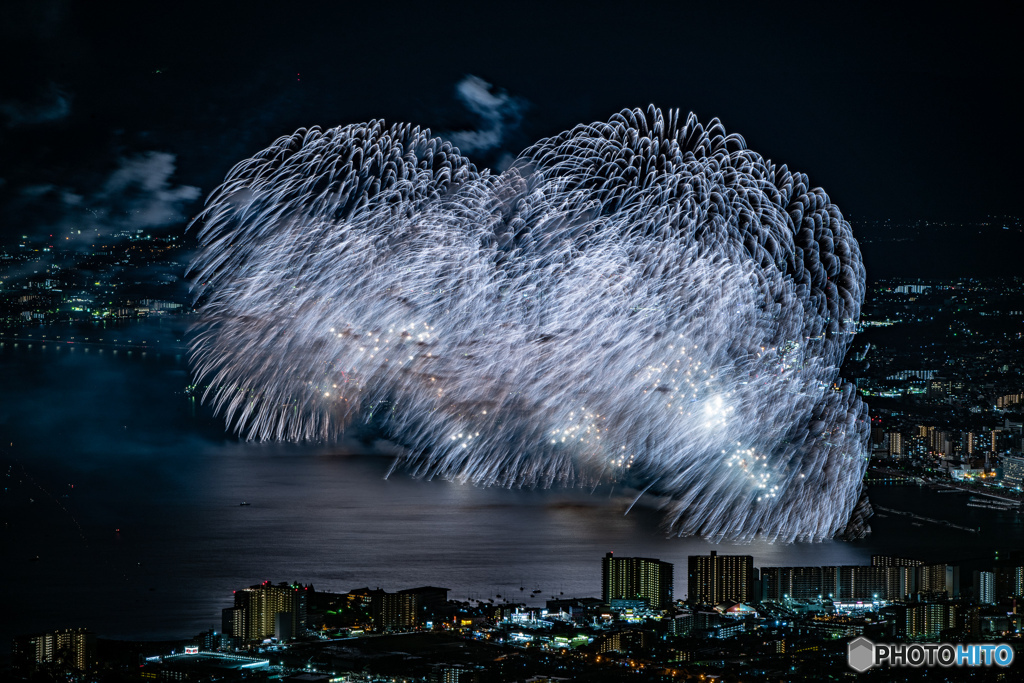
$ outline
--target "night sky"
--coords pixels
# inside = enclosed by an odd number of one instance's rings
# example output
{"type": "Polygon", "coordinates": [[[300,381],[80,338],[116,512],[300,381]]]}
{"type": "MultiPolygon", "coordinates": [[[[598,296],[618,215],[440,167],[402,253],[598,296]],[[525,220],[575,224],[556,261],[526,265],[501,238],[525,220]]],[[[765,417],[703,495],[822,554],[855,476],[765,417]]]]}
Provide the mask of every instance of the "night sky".
{"type": "MultiPolygon", "coordinates": [[[[659,5],[516,3],[378,5],[374,3],[77,3],[40,0],[5,4],[0,19],[4,65],[0,104],[0,211],[4,243],[19,233],[45,231],[85,208],[94,216],[138,212],[131,201],[108,190],[111,176],[127,160],[165,152],[154,182],[173,194],[165,218],[142,227],[182,225],[233,164],[300,126],[333,126],[374,118],[419,123],[439,133],[474,129],[485,124],[456,98],[456,84],[470,74],[486,80],[518,105],[515,120],[506,122],[500,146],[469,155],[481,165],[492,165],[537,139],[580,123],[604,119],[621,108],[650,104],[695,111],[703,121],[716,116],[761,154],[809,174],[854,221],[880,219],[977,222],[990,215],[1019,215],[1021,142],[1017,99],[1022,91],[1022,48],[1006,6],[963,2],[956,11],[853,7],[678,2],[659,5]],[[55,209],[55,196],[63,191],[86,199],[55,209]]],[[[1024,246],[1019,230],[1007,247],[1024,246]]]]}

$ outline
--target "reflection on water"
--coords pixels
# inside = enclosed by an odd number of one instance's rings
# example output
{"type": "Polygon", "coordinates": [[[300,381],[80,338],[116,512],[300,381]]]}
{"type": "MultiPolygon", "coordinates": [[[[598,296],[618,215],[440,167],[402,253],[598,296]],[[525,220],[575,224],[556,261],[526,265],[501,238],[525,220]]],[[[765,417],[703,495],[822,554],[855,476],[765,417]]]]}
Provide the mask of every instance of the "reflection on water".
{"type": "Polygon", "coordinates": [[[362,586],[396,589],[428,584],[450,587],[455,597],[530,599],[531,590],[541,589],[535,600],[561,595],[596,596],[600,590],[600,559],[606,551],[659,558],[676,564],[676,593],[686,595],[686,555],[709,552],[753,554],[756,566],[867,563],[874,552],[974,563],[988,561],[995,546],[1024,543],[1020,514],[965,507],[967,496],[943,496],[915,487],[879,487],[871,495],[882,505],[983,528],[981,534],[968,534],[892,516],[872,520],[874,535],[858,543],[713,545],[697,539],[665,538],[657,511],[637,505],[625,516],[633,497],[610,489],[554,491],[483,489],[446,482],[413,480],[399,472],[385,479],[391,461],[356,440],[335,447],[240,443],[223,433],[219,423],[182,393],[189,380],[183,358],[167,353],[132,356],[4,346],[0,350],[3,391],[0,400],[0,437],[4,446],[3,565],[1,580],[23,588],[9,597],[2,641],[14,633],[84,624],[109,637],[183,637],[219,624],[220,608],[230,605],[232,589],[268,579],[311,582],[319,589],[346,590],[362,586]]]}

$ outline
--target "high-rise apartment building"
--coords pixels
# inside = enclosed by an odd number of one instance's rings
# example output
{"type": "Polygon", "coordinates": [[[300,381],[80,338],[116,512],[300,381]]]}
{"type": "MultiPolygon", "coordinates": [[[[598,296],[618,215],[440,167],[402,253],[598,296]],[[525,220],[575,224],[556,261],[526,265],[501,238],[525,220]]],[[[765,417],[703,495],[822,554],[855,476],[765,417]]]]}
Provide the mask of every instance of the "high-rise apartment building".
{"type": "Polygon", "coordinates": [[[820,597],[827,596],[828,592],[823,590],[822,567],[806,566],[808,567],[769,567],[761,569],[761,579],[763,586],[762,600],[768,600],[780,602],[788,599],[797,600],[814,600],[820,597]]]}
{"type": "Polygon", "coordinates": [[[1024,549],[1015,549],[1008,550],[996,550],[994,561],[994,570],[996,586],[996,594],[999,599],[1009,596],[1018,597],[1024,597],[1024,549]]]}
{"type": "Polygon", "coordinates": [[[996,576],[994,572],[984,571],[974,571],[974,586],[977,602],[981,604],[992,605],[996,603],[996,576]]]}
{"type": "Polygon", "coordinates": [[[945,593],[947,598],[952,599],[959,597],[959,567],[945,564],[938,564],[934,565],[927,565],[919,567],[919,591],[935,594],[945,593]]]}
{"type": "Polygon", "coordinates": [[[284,640],[297,636],[306,628],[306,599],[309,588],[304,586],[281,583],[273,586],[269,581],[234,592],[235,606],[224,611],[223,629],[226,633],[230,622],[231,635],[244,642],[257,641],[272,637],[284,640]]]}
{"type": "Polygon", "coordinates": [[[957,621],[957,609],[955,605],[950,603],[923,603],[909,606],[906,612],[906,638],[913,640],[939,640],[942,631],[956,627],[957,621]]]}
{"type": "Polygon", "coordinates": [[[750,602],[758,599],[752,555],[719,555],[713,550],[709,556],[688,556],[688,596],[690,600],[702,604],[717,604],[725,601],[750,602]]]}
{"type": "Polygon", "coordinates": [[[674,568],[672,564],[655,559],[632,557],[615,557],[610,551],[602,560],[602,580],[603,598],[606,603],[619,599],[631,600],[644,599],[651,608],[662,609],[669,607],[673,601],[674,568]]]}
{"type": "Polygon", "coordinates": [[[903,435],[899,432],[890,432],[886,434],[887,444],[887,456],[896,458],[904,456],[903,435]]]}
{"type": "Polygon", "coordinates": [[[370,612],[373,622],[373,630],[380,633],[410,631],[418,625],[418,600],[416,594],[406,593],[391,593],[379,589],[368,592],[370,612]]]}

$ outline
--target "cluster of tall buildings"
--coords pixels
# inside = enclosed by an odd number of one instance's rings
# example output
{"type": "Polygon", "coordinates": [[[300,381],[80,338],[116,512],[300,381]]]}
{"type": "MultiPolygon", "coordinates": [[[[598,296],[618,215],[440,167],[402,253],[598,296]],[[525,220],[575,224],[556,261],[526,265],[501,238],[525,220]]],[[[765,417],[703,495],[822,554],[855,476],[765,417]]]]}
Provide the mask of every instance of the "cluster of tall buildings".
{"type": "Polygon", "coordinates": [[[430,617],[447,603],[448,588],[425,586],[391,593],[378,589],[361,588],[349,592],[345,597],[348,601],[361,603],[370,616],[373,631],[383,633],[411,631],[423,626],[430,617]]]}
{"type": "MultiPolygon", "coordinates": [[[[688,601],[700,604],[716,605],[728,601],[746,603],[768,601],[811,601],[829,599],[835,602],[906,601],[908,597],[916,599],[939,598],[953,599],[961,597],[960,566],[941,563],[929,564],[919,560],[881,555],[872,556],[871,565],[813,566],[780,566],[755,569],[752,555],[719,555],[713,550],[709,556],[689,556],[688,561],[688,601]]],[[[1017,552],[1001,560],[997,554],[994,571],[974,571],[973,576],[973,599],[980,604],[995,604],[997,596],[1024,596],[1024,561],[1017,552]]]]}
{"type": "Polygon", "coordinates": [[[954,629],[963,633],[979,633],[979,609],[1006,598],[1024,596],[1024,558],[1018,550],[996,556],[994,571],[974,571],[972,592],[961,595],[960,567],[947,564],[927,564],[920,560],[880,555],[873,556],[870,565],[765,567],[754,569],[752,556],[724,556],[715,554],[689,557],[689,601],[701,605],[720,605],[724,603],[830,603],[885,612],[893,637],[924,640],[938,639],[944,631],[954,629]]]}
{"type": "MultiPolygon", "coordinates": [[[[960,566],[943,563],[928,564],[920,560],[884,555],[873,555],[869,565],[811,566],[779,566],[755,568],[753,555],[721,555],[712,550],[709,555],[688,556],[688,602],[697,605],[720,605],[724,603],[795,602],[872,603],[921,602],[961,599],[960,566]]],[[[635,557],[616,557],[609,551],[602,560],[602,602],[613,610],[645,607],[652,610],[665,610],[673,605],[674,565],[656,559],[635,557]]],[[[993,571],[973,571],[972,601],[980,605],[996,604],[998,597],[1024,596],[1024,556],[1017,552],[997,554],[993,571]]]]}
{"type": "MultiPolygon", "coordinates": [[[[715,606],[724,602],[748,603],[770,601],[830,599],[839,602],[904,600],[907,596],[917,594],[954,598],[960,595],[960,567],[944,564],[926,565],[923,561],[880,555],[872,556],[872,565],[767,567],[757,570],[751,555],[720,555],[714,550],[709,556],[688,556],[688,602],[715,606]]],[[[616,602],[642,601],[652,609],[665,609],[672,604],[673,564],[649,558],[617,557],[608,552],[602,562],[603,596],[605,603],[614,607],[616,602]]]]}
{"type": "MultiPolygon", "coordinates": [[[[759,570],[754,567],[754,558],[749,555],[721,555],[712,550],[709,556],[688,556],[688,602],[711,606],[731,601],[739,603],[829,600],[836,602],[904,601],[909,596],[955,598],[960,597],[960,568],[947,564],[926,564],[922,561],[890,556],[874,555],[870,565],[764,567],[759,570]]],[[[628,607],[631,601],[641,602],[653,609],[664,609],[672,604],[673,565],[656,559],[615,556],[609,552],[602,561],[603,600],[607,605],[628,607]]],[[[996,574],[992,572],[975,572],[976,589],[992,603],[997,589],[996,574]]],[[[1007,595],[1020,595],[1022,586],[1017,586],[1017,574],[1024,574],[1024,566],[1002,573],[998,590],[1007,595]]]]}
{"type": "MultiPolygon", "coordinates": [[[[875,453],[892,458],[935,456],[948,459],[987,458],[998,463],[998,456],[1019,456],[1021,445],[1021,423],[1006,418],[1001,426],[969,430],[959,430],[923,424],[916,425],[909,429],[887,429],[877,425],[871,429],[871,440],[875,453]]],[[[935,380],[931,384],[938,387],[942,382],[935,380]]]]}
{"type": "Polygon", "coordinates": [[[12,663],[17,667],[31,668],[39,664],[51,665],[70,671],[86,671],[93,667],[97,659],[95,634],[86,629],[66,629],[53,632],[16,637],[13,642],[12,653],[12,663]]]}
{"type": "Polygon", "coordinates": [[[415,630],[423,625],[432,612],[447,603],[448,588],[428,587],[413,588],[391,593],[378,589],[361,588],[345,593],[318,592],[310,585],[280,583],[275,585],[268,581],[234,592],[234,605],[222,610],[222,631],[240,644],[273,639],[284,641],[304,634],[311,626],[310,613],[337,612],[341,610],[356,610],[366,615],[369,629],[376,632],[398,632],[415,630]]]}
{"type": "Polygon", "coordinates": [[[993,571],[973,571],[973,588],[966,581],[962,592],[960,566],[887,555],[873,555],[869,565],[755,567],[753,555],[725,555],[715,552],[687,557],[688,593],[685,606],[672,600],[673,565],[653,558],[617,557],[609,552],[602,560],[602,602],[595,610],[581,609],[582,614],[561,615],[566,600],[548,602],[548,610],[582,625],[581,616],[611,628],[612,634],[595,636],[601,652],[639,647],[627,640],[645,619],[660,620],[662,630],[675,636],[701,632],[706,638],[724,639],[753,628],[749,618],[762,625],[766,613],[786,622],[794,635],[831,638],[862,634],[867,624],[874,624],[892,638],[931,641],[956,634],[977,636],[1011,628],[1017,617],[1001,617],[993,606],[1012,596],[1024,596],[1024,554],[1012,551],[996,557],[993,571]],[[869,612],[881,617],[867,620],[869,612]]]}

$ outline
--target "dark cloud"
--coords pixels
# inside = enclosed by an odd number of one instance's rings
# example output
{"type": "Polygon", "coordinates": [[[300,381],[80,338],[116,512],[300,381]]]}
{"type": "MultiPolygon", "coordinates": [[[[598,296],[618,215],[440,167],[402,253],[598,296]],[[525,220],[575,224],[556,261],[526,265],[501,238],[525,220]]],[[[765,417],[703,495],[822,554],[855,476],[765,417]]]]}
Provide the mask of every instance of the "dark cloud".
{"type": "Polygon", "coordinates": [[[3,119],[7,128],[13,128],[50,123],[66,118],[71,112],[71,96],[55,84],[51,83],[32,100],[6,100],[0,101],[0,115],[3,119]]]}
{"type": "Polygon", "coordinates": [[[468,154],[487,152],[501,148],[508,135],[519,127],[525,110],[528,106],[525,100],[510,95],[502,90],[492,90],[493,85],[474,75],[468,75],[456,85],[456,95],[460,102],[480,120],[480,127],[476,130],[470,130],[450,132],[442,135],[463,153],[468,154]]]}
{"type": "Polygon", "coordinates": [[[17,196],[11,203],[20,219],[22,233],[35,238],[51,237],[67,247],[78,244],[91,244],[99,237],[114,239],[125,233],[164,228],[184,223],[185,208],[200,197],[200,188],[193,186],[175,184],[172,180],[176,166],[176,156],[170,153],[151,151],[121,159],[117,168],[91,191],[62,187],[49,183],[22,186],[17,191],[17,196]]]}
{"type": "Polygon", "coordinates": [[[122,159],[120,167],[110,175],[96,199],[98,206],[111,208],[109,221],[128,228],[142,229],[164,227],[181,221],[183,207],[200,197],[200,188],[187,185],[172,186],[170,179],[175,171],[175,154],[151,151],[137,156],[122,159]]]}

